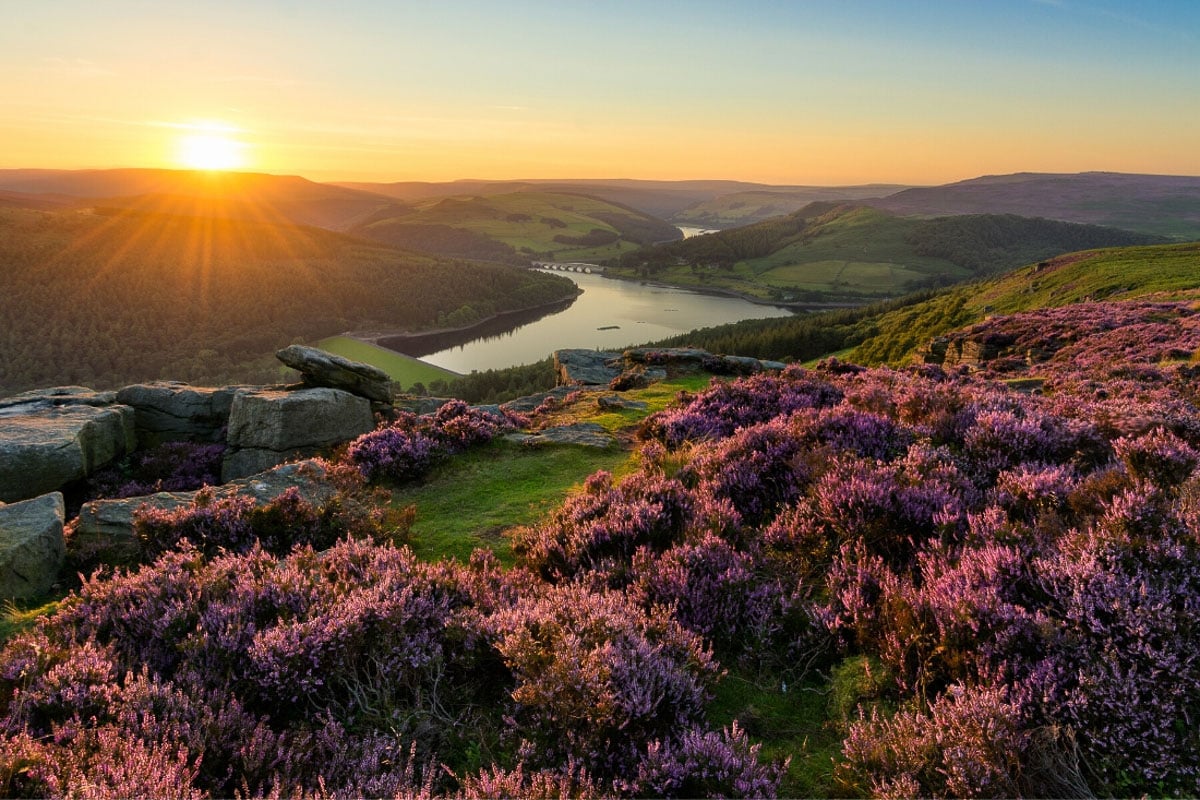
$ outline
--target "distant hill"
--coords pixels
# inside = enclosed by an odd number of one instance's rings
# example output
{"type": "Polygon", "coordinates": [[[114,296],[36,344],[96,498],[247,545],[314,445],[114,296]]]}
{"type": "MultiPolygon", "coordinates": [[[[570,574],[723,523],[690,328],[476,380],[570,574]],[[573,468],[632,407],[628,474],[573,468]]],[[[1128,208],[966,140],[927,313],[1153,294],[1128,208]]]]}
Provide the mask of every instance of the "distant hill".
{"type": "Polygon", "coordinates": [[[473,323],[499,311],[527,308],[573,296],[575,287],[566,279],[531,271],[421,256],[321,229],[234,219],[203,219],[128,211],[52,213],[0,207],[0,395],[38,386],[74,383],[104,388],[158,377],[212,383],[273,380],[278,368],[270,354],[293,341],[312,341],[353,328],[416,330],[473,323]]]}
{"type": "Polygon", "coordinates": [[[485,196],[525,191],[576,194],[585,194],[629,207],[653,216],[666,219],[695,204],[735,192],[774,188],[763,184],[736,181],[704,180],[662,181],[622,179],[530,179],[508,181],[462,180],[447,182],[404,182],[382,183],[346,182],[333,185],[374,192],[409,203],[434,198],[454,196],[485,196]]]}
{"type": "Polygon", "coordinates": [[[640,250],[621,259],[613,274],[628,277],[650,277],[675,285],[732,291],[767,300],[818,303],[861,302],[954,283],[1086,247],[1143,244],[1155,241],[1155,237],[1109,228],[1006,215],[972,215],[931,219],[905,218],[867,206],[814,203],[794,213],[750,225],[640,250]]]}
{"type": "Polygon", "coordinates": [[[670,219],[677,224],[719,229],[746,225],[795,212],[814,202],[846,202],[886,196],[907,188],[901,185],[871,184],[872,185],[837,187],[791,187],[767,188],[723,194],[715,198],[697,203],[674,214],[670,219]]]}
{"type": "Polygon", "coordinates": [[[1200,177],[1144,175],[1100,172],[1075,174],[1024,173],[982,177],[937,187],[908,189],[883,198],[869,201],[872,206],[899,214],[931,216],[984,213],[1005,213],[1111,226],[1183,240],[1200,240],[1200,177]]]}
{"type": "Polygon", "coordinates": [[[20,196],[6,195],[18,204],[34,207],[46,207],[45,197],[50,194],[62,202],[75,197],[77,205],[131,208],[147,211],[313,225],[333,230],[343,230],[382,210],[401,207],[395,200],[366,192],[313,182],[300,177],[250,173],[152,169],[113,169],[109,170],[0,170],[0,191],[30,195],[31,203],[20,203],[20,196]]]}
{"type": "Polygon", "coordinates": [[[399,209],[382,211],[350,230],[353,234],[406,248],[450,256],[527,263],[532,259],[567,261],[612,258],[654,242],[680,238],[680,231],[665,221],[623,205],[588,195],[527,191],[500,194],[470,195],[426,198],[399,209]]]}

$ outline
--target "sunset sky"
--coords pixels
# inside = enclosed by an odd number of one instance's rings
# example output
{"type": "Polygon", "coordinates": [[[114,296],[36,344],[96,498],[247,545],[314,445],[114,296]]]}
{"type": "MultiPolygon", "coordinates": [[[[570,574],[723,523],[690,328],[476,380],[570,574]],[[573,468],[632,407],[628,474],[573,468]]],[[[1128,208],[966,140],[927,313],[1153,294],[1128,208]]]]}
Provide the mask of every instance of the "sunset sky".
{"type": "Polygon", "coordinates": [[[268,2],[261,0],[41,0],[0,0],[0,167],[74,168],[216,166],[305,176],[317,180],[449,180],[459,178],[725,178],[790,184],[935,183],[1006,172],[1103,170],[1198,175],[1200,171],[1200,2],[1110,2],[1103,0],[971,0],[932,2],[693,2],[536,0],[412,2],[268,2]]]}

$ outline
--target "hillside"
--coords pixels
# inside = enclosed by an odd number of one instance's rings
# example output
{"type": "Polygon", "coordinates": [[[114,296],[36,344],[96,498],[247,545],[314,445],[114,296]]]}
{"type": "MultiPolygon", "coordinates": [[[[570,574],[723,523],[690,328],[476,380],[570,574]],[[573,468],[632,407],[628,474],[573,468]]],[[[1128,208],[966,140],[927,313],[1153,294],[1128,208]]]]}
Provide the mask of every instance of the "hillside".
{"type": "MultiPolygon", "coordinates": [[[[369,215],[399,205],[396,201],[366,192],[313,182],[300,177],[249,173],[153,169],[112,169],[108,170],[0,170],[0,190],[29,196],[29,207],[45,207],[46,194],[61,202],[74,198],[76,207],[98,206],[135,209],[141,211],[309,225],[342,231],[369,215]]],[[[21,197],[6,195],[14,205],[21,197]]]]}
{"type": "Polygon", "coordinates": [[[1004,215],[975,215],[925,220],[898,216],[865,206],[813,203],[794,213],[755,224],[641,250],[623,257],[611,274],[627,277],[650,277],[673,285],[730,291],[766,300],[819,303],[863,302],[966,280],[1080,248],[1145,243],[1155,237],[1112,229],[1004,215]]]}
{"type": "Polygon", "coordinates": [[[672,225],[639,211],[588,195],[532,191],[424,199],[400,210],[379,212],[350,231],[355,235],[413,249],[445,255],[522,263],[535,259],[562,261],[597,260],[615,257],[651,243],[679,238],[680,232],[672,225]]]}
{"type": "Polygon", "coordinates": [[[376,193],[408,203],[452,196],[486,196],[524,191],[576,194],[584,194],[633,208],[656,217],[666,219],[692,205],[735,192],[774,188],[766,185],[736,181],[708,180],[663,181],[624,179],[528,179],[508,181],[462,180],[443,182],[416,182],[412,181],[385,183],[343,182],[335,185],[376,193]]]}
{"type": "Polygon", "coordinates": [[[409,330],[474,322],[499,311],[528,307],[573,295],[570,281],[539,273],[421,256],[319,229],[236,220],[203,219],[124,211],[105,214],[0,209],[0,372],[0,394],[45,385],[77,383],[101,388],[150,379],[169,378],[199,382],[273,380],[272,351],[297,340],[311,341],[353,328],[374,327],[409,330]],[[252,364],[267,355],[262,370],[252,364]]]}
{"type": "Polygon", "coordinates": [[[670,219],[677,224],[720,229],[747,225],[795,212],[814,202],[848,202],[887,196],[907,188],[901,185],[870,184],[861,186],[834,187],[775,187],[724,194],[713,199],[694,204],[674,214],[670,219]]]}
{"type": "Polygon", "coordinates": [[[1188,299],[1200,295],[1200,243],[1184,243],[1075,252],[1019,268],[1003,275],[951,288],[923,292],[863,306],[781,319],[756,320],[695,331],[657,343],[662,346],[696,346],[716,352],[736,353],[765,359],[811,361],[834,353],[862,364],[900,366],[912,363],[918,351],[934,338],[982,321],[989,315],[1035,311],[1097,300],[1129,300],[1143,298],[1188,299]]]}
{"type": "Polygon", "coordinates": [[[875,207],[906,215],[916,214],[931,216],[955,214],[1004,213],[1110,226],[1183,240],[1200,239],[1200,177],[1147,175],[1092,172],[1076,174],[1052,174],[1030,173],[982,177],[937,187],[908,189],[869,203],[875,207]]]}

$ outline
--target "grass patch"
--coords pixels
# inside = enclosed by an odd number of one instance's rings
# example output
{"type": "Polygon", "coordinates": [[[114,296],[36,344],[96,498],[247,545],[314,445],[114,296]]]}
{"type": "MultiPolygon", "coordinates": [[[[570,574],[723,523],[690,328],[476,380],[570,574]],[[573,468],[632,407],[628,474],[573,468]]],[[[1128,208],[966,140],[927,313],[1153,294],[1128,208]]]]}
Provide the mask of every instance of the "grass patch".
{"type": "Polygon", "coordinates": [[[61,602],[57,599],[42,603],[36,601],[18,603],[11,601],[6,601],[0,608],[0,646],[18,634],[32,627],[40,617],[53,613],[61,602]]]}
{"type": "Polygon", "coordinates": [[[834,759],[841,755],[841,738],[827,723],[827,687],[820,685],[788,686],[785,692],[781,684],[766,686],[731,668],[729,673],[716,688],[714,698],[709,707],[709,721],[716,726],[726,726],[737,720],[754,741],[762,743],[761,760],[779,761],[790,756],[791,762],[780,788],[780,797],[825,797],[838,796],[833,777],[834,759]]]}
{"type": "Polygon", "coordinates": [[[419,557],[432,560],[447,556],[465,561],[476,547],[493,550],[505,565],[514,562],[509,540],[502,534],[512,527],[534,524],[563,501],[571,489],[597,470],[606,469],[621,474],[633,465],[630,453],[616,448],[604,450],[570,446],[531,448],[508,442],[500,441],[453,458],[435,469],[421,484],[400,488],[391,496],[394,507],[417,506],[409,544],[419,557]]]}
{"type": "Polygon", "coordinates": [[[437,380],[452,381],[460,375],[388,349],[384,348],[346,336],[335,336],[318,341],[316,346],[336,355],[375,366],[387,372],[390,377],[404,388],[408,388],[418,382],[427,383],[437,380]]]}

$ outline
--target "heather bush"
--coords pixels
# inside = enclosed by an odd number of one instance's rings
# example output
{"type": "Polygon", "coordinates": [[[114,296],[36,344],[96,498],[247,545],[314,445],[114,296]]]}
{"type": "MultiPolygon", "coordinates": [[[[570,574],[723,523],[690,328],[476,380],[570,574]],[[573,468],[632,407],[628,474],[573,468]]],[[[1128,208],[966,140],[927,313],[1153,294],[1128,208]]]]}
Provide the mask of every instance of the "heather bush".
{"type": "Polygon", "coordinates": [[[136,452],[122,463],[101,468],[89,480],[89,494],[94,497],[115,498],[135,497],[164,491],[171,492],[196,490],[206,485],[219,485],[223,455],[226,449],[224,445],[181,442],[169,442],[152,449],[136,452]]]}
{"type": "Polygon", "coordinates": [[[514,676],[513,703],[508,713],[508,739],[519,743],[518,752],[527,766],[537,769],[559,765],[574,759],[596,779],[609,780],[633,773],[647,742],[666,739],[702,720],[709,687],[719,669],[697,636],[687,631],[666,614],[649,615],[616,592],[595,593],[577,585],[566,585],[522,597],[512,608],[498,611],[487,623],[496,639],[495,647],[514,676]]]}
{"type": "Polygon", "coordinates": [[[525,421],[516,415],[502,415],[471,406],[460,400],[453,400],[441,406],[434,414],[420,417],[408,412],[399,412],[396,419],[387,425],[357,438],[347,446],[344,458],[369,481],[388,480],[399,483],[420,477],[444,457],[490,441],[498,434],[525,421]]]}
{"type": "Polygon", "coordinates": [[[889,717],[875,712],[851,725],[844,743],[845,761],[838,776],[848,789],[875,797],[904,798],[932,796],[947,797],[1014,797],[1022,794],[1018,778],[1028,741],[1018,706],[1007,700],[1003,691],[998,689],[955,685],[926,709],[902,710],[889,717]]]}
{"type": "Polygon", "coordinates": [[[284,554],[297,545],[325,549],[344,536],[378,538],[382,536],[381,513],[366,508],[347,494],[338,494],[317,506],[302,497],[297,488],[291,487],[265,505],[258,505],[249,497],[237,495],[216,499],[209,493],[200,492],[191,505],[172,510],[143,506],[134,513],[134,533],[138,539],[143,557],[148,560],[176,547],[185,540],[209,556],[223,550],[238,553],[247,552],[256,545],[273,554],[284,554]]]}
{"type": "Polygon", "coordinates": [[[525,564],[549,581],[569,579],[589,571],[603,583],[620,586],[627,582],[629,565],[634,553],[643,546],[659,551],[666,549],[680,536],[692,513],[691,500],[681,481],[652,474],[636,473],[614,486],[610,473],[601,471],[588,478],[584,491],[570,498],[542,524],[519,532],[513,546],[525,564]]]}
{"type": "Polygon", "coordinates": [[[680,544],[659,555],[644,547],[634,555],[628,596],[648,612],[667,608],[680,625],[704,637],[718,653],[735,658],[767,660],[780,645],[785,623],[793,611],[779,583],[764,576],[751,556],[737,551],[728,543],[712,533],[705,532],[698,541],[680,544]]]}

